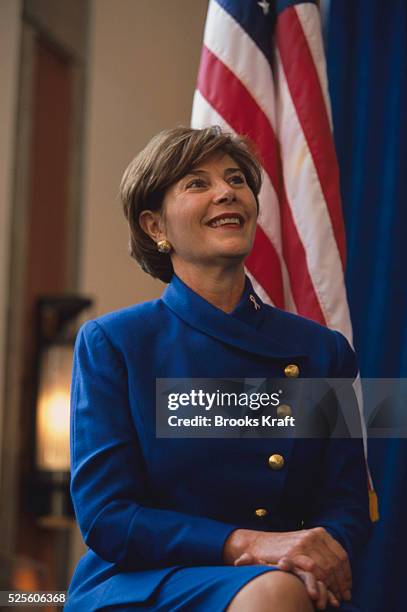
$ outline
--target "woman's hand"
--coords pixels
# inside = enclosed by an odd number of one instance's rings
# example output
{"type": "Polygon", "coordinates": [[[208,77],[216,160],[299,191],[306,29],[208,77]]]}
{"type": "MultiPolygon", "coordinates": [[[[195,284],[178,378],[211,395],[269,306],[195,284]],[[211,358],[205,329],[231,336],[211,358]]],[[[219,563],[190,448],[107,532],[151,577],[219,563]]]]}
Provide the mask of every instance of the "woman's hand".
{"type": "Polygon", "coordinates": [[[309,597],[314,601],[315,605],[318,610],[324,610],[328,603],[334,607],[340,607],[340,601],[329,588],[327,588],[324,582],[317,580],[312,573],[300,569],[295,566],[293,562],[286,558],[283,558],[278,564],[278,568],[281,570],[288,571],[299,577],[305,585],[309,597]]]}
{"type": "Polygon", "coordinates": [[[313,529],[290,532],[262,532],[247,530],[235,530],[229,537],[225,544],[224,553],[225,562],[239,565],[261,563],[277,564],[283,560],[292,562],[297,569],[312,574],[316,580],[322,582],[338,600],[349,600],[351,596],[351,589],[352,583],[350,566],[347,554],[343,547],[322,528],[318,527],[313,529]]]}
{"type": "Polygon", "coordinates": [[[234,565],[251,565],[256,564],[272,566],[284,571],[290,572],[300,578],[304,585],[310,598],[314,603],[318,610],[324,610],[328,603],[334,607],[340,607],[340,601],[326,586],[322,581],[317,580],[315,576],[310,572],[299,569],[291,560],[284,558],[276,565],[262,561],[256,560],[247,553],[243,553],[243,555],[236,561],[234,565]]]}

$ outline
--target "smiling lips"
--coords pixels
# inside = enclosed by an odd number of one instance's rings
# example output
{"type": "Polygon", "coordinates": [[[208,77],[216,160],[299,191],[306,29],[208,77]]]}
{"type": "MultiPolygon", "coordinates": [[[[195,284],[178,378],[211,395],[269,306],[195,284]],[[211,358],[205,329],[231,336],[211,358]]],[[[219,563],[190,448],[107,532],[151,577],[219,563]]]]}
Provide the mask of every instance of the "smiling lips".
{"type": "Polygon", "coordinates": [[[243,218],[240,214],[232,212],[233,213],[226,213],[215,217],[209,221],[208,226],[214,228],[224,227],[227,228],[238,228],[242,226],[244,222],[243,218]]]}

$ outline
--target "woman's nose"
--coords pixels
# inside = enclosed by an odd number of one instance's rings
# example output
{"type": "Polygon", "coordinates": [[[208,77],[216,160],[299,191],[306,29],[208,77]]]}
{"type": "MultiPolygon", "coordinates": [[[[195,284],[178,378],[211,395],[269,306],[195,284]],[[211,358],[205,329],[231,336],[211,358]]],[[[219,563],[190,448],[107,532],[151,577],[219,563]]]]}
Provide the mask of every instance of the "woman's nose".
{"type": "Polygon", "coordinates": [[[229,188],[227,188],[222,190],[219,194],[215,196],[214,201],[217,204],[227,204],[232,202],[235,200],[235,196],[234,191],[229,188]]]}

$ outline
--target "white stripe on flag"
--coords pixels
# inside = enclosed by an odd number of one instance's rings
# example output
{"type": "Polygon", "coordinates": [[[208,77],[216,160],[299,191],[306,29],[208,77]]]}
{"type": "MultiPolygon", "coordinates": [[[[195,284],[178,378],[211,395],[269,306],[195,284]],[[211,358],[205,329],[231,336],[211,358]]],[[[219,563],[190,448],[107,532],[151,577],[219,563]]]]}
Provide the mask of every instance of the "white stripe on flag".
{"type": "Polygon", "coordinates": [[[308,269],[322,310],[328,326],[340,331],[351,341],[352,335],[342,265],[329,214],[312,158],[293,103],[278,52],[276,52],[279,85],[278,89],[277,108],[278,133],[282,163],[284,182],[295,225],[305,249],[308,269]]]}
{"type": "Polygon", "coordinates": [[[267,59],[251,38],[235,19],[221,7],[216,1],[212,0],[209,6],[204,38],[204,45],[227,66],[244,85],[268,119],[273,129],[275,125],[275,116],[273,100],[274,96],[274,84],[270,65],[267,59]]]}
{"type": "Polygon", "coordinates": [[[317,72],[323,95],[327,114],[332,132],[333,128],[331,106],[328,91],[328,85],[326,69],[326,64],[323,45],[323,40],[321,34],[321,21],[319,11],[317,6],[311,3],[302,3],[304,4],[295,5],[294,8],[300,21],[317,72]]]}

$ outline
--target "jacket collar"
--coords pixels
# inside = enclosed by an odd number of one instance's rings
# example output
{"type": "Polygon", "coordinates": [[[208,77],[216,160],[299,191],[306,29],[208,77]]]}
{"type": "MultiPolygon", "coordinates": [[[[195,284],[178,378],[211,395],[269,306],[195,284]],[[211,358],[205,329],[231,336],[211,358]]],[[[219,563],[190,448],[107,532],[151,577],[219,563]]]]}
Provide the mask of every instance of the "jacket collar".
{"type": "Polygon", "coordinates": [[[178,277],[174,274],[172,279],[161,298],[168,308],[189,325],[200,331],[225,343],[254,354],[277,358],[287,358],[304,357],[303,353],[293,353],[290,349],[275,341],[272,336],[273,325],[265,327],[272,333],[260,331],[266,317],[272,321],[274,309],[264,304],[254,290],[249,278],[246,277],[245,288],[241,300],[231,313],[226,313],[208,302],[192,290],[178,277]]]}

